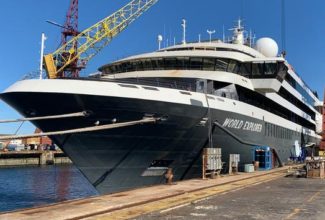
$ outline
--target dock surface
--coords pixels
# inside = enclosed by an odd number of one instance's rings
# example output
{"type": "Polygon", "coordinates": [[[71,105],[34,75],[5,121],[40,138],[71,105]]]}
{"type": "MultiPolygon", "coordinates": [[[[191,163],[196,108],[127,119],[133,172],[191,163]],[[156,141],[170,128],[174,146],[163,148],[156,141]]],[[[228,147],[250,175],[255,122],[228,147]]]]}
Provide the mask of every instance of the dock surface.
{"type": "Polygon", "coordinates": [[[203,219],[207,220],[252,219],[258,219],[269,220],[282,219],[287,220],[291,219],[300,220],[325,220],[325,214],[324,206],[325,202],[325,181],[322,179],[311,179],[291,177],[284,177],[269,182],[248,187],[237,191],[211,197],[205,200],[185,205],[176,209],[159,211],[137,217],[136,220],[149,220],[153,219],[158,220],[186,220],[203,219]]]}
{"type": "Polygon", "coordinates": [[[188,204],[220,194],[240,189],[276,179],[287,175],[288,166],[268,171],[260,171],[252,173],[240,173],[235,175],[206,180],[196,179],[178,182],[172,185],[161,185],[149,187],[118,193],[65,202],[42,207],[15,211],[17,212],[4,213],[0,215],[0,219],[53,219],[51,220],[62,219],[124,219],[133,218],[160,210],[164,210],[188,204]]]}

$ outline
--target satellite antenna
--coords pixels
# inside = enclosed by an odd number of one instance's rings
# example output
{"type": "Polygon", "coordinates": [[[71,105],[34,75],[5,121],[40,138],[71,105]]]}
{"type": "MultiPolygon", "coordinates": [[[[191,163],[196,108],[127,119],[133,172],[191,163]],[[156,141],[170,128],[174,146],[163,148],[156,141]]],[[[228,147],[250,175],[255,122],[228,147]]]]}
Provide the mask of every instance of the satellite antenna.
{"type": "Polygon", "coordinates": [[[207,30],[208,35],[209,33],[210,42],[211,44],[212,38],[212,34],[213,34],[217,31],[213,30],[214,31],[207,30]]]}
{"type": "Polygon", "coordinates": [[[182,44],[185,45],[186,43],[186,20],[184,19],[182,19],[182,24],[181,24],[183,28],[183,37],[182,44]]]}
{"type": "Polygon", "coordinates": [[[158,43],[158,48],[160,51],[161,47],[161,43],[163,40],[163,36],[162,35],[158,35],[157,39],[158,43]]]}

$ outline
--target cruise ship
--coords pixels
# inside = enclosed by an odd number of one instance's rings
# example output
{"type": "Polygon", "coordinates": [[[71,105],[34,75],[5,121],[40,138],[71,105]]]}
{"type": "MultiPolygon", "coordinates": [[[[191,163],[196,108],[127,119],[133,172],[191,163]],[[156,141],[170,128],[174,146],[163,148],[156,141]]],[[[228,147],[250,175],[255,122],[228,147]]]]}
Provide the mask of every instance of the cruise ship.
{"type": "Polygon", "coordinates": [[[87,117],[62,118],[38,121],[32,121],[34,125],[45,132],[67,130],[86,127],[134,121],[149,117],[159,118],[156,123],[146,123],[112,129],[50,136],[53,140],[71,159],[93,186],[101,193],[109,193],[123,191],[134,188],[165,183],[164,175],[167,168],[172,168],[175,181],[193,178],[201,176],[202,166],[201,157],[203,148],[208,147],[222,148],[223,161],[226,161],[230,154],[240,154],[240,164],[252,163],[252,147],[257,146],[269,146],[273,153],[275,166],[286,164],[291,156],[299,156],[296,148],[308,148],[313,149],[319,146],[322,121],[320,108],[323,104],[314,91],[309,88],[286,60],[284,55],[279,54],[276,42],[270,38],[261,38],[252,46],[252,40],[245,37],[244,30],[240,23],[233,29],[233,36],[229,41],[213,40],[202,42],[187,43],[185,36],[181,44],[165,47],[153,52],[129,57],[107,64],[99,68],[99,72],[88,77],[52,79],[31,79],[18,81],[3,92],[0,98],[26,117],[33,117],[64,114],[83,111],[88,112],[87,117]]]}

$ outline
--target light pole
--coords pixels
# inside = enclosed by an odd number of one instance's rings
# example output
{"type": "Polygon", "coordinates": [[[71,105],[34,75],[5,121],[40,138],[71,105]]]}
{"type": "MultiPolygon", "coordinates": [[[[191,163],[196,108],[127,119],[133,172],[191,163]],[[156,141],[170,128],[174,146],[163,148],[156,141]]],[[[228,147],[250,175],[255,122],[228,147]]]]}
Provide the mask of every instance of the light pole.
{"type": "Polygon", "coordinates": [[[161,43],[163,40],[163,36],[162,35],[158,35],[157,39],[158,43],[158,48],[160,51],[161,47],[161,43]]]}
{"type": "Polygon", "coordinates": [[[211,44],[212,38],[212,34],[213,34],[217,31],[213,30],[214,31],[207,30],[208,35],[209,33],[210,42],[211,44]]]}
{"type": "Polygon", "coordinates": [[[183,35],[182,44],[185,45],[186,43],[186,20],[184,19],[182,19],[182,24],[181,25],[183,29],[183,35]]]}

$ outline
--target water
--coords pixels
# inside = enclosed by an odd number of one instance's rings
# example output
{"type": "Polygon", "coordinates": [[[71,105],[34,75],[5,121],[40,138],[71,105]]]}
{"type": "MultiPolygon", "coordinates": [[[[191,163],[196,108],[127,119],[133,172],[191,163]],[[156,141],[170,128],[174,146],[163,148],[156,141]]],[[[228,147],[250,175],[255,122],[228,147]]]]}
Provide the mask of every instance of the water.
{"type": "Polygon", "coordinates": [[[83,198],[96,195],[98,194],[91,184],[89,183],[76,167],[72,165],[61,165],[63,166],[23,167],[0,168],[0,212],[16,210],[17,209],[27,208],[54,203],[67,200],[74,199],[83,198]]]}

